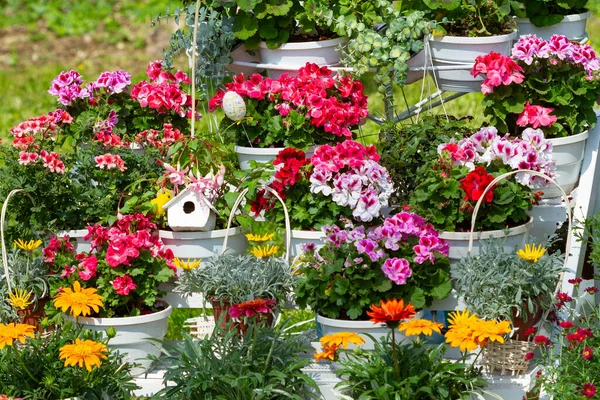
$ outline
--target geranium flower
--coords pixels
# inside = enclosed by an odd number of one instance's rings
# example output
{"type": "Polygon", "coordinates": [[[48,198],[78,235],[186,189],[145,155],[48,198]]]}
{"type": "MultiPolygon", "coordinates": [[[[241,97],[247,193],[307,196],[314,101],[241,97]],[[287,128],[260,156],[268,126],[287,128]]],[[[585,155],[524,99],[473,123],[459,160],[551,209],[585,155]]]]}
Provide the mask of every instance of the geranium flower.
{"type": "MultiPolygon", "coordinates": [[[[465,193],[464,201],[478,201],[489,184],[494,180],[494,176],[488,173],[483,166],[477,166],[474,170],[469,173],[466,177],[461,180],[459,186],[465,193]]],[[[486,194],[484,202],[492,202],[494,193],[493,189],[490,189],[486,194]]]]}
{"type": "Polygon", "coordinates": [[[97,313],[99,312],[99,308],[103,307],[103,301],[101,296],[97,294],[97,290],[94,288],[82,288],[79,282],[76,280],[73,284],[73,288],[65,288],[59,293],[55,297],[53,301],[55,307],[58,309],[62,308],[62,312],[65,312],[70,309],[70,314],[74,317],[81,315],[85,316],[90,315],[92,310],[97,313]]]}
{"type": "Polygon", "coordinates": [[[78,366],[83,369],[84,365],[88,372],[92,372],[92,366],[101,367],[101,358],[105,360],[109,358],[103,353],[108,353],[108,350],[105,344],[91,340],[82,340],[77,338],[73,344],[68,344],[61,347],[59,351],[59,359],[65,359],[64,366],[78,366]]]}
{"type": "Polygon", "coordinates": [[[124,296],[130,295],[130,291],[136,290],[136,285],[133,280],[129,275],[116,277],[113,281],[109,281],[115,290],[117,294],[124,296]]]}
{"type": "Polygon", "coordinates": [[[403,321],[399,326],[399,331],[401,332],[405,331],[405,336],[414,336],[422,334],[430,336],[435,332],[439,334],[441,333],[441,329],[445,326],[443,324],[425,319],[412,319],[407,321],[403,321]]]}
{"type": "Polygon", "coordinates": [[[404,285],[411,276],[412,274],[409,263],[406,259],[402,258],[392,258],[390,259],[386,259],[383,266],[381,268],[384,273],[386,277],[398,285],[404,285]]]}
{"type": "Polygon", "coordinates": [[[251,317],[257,313],[262,314],[268,314],[273,312],[272,308],[276,305],[276,300],[272,299],[255,299],[248,301],[232,305],[229,310],[229,314],[234,318],[247,317],[251,317]]]}
{"type": "Polygon", "coordinates": [[[347,349],[350,343],[357,345],[365,344],[365,339],[353,332],[337,332],[337,333],[326,335],[320,338],[320,342],[324,348],[329,348],[333,347],[338,348],[343,347],[341,348],[347,349]]]}
{"type": "Polygon", "coordinates": [[[6,346],[12,346],[15,340],[19,341],[20,343],[24,344],[27,337],[34,338],[35,326],[30,325],[26,324],[12,323],[7,324],[0,324],[0,349],[2,349],[6,346]]]}
{"type": "Polygon", "coordinates": [[[401,321],[412,318],[416,314],[416,310],[412,304],[408,303],[405,305],[403,300],[392,299],[390,300],[382,300],[379,306],[372,304],[370,307],[370,311],[367,311],[367,315],[372,318],[369,320],[374,323],[385,323],[389,328],[394,329],[398,326],[401,321]]]}
{"type": "Polygon", "coordinates": [[[528,101],[525,106],[524,110],[518,117],[516,122],[518,126],[524,127],[530,125],[535,129],[539,127],[545,127],[550,126],[557,121],[557,116],[551,116],[550,113],[555,109],[546,107],[531,105],[528,101]]]}

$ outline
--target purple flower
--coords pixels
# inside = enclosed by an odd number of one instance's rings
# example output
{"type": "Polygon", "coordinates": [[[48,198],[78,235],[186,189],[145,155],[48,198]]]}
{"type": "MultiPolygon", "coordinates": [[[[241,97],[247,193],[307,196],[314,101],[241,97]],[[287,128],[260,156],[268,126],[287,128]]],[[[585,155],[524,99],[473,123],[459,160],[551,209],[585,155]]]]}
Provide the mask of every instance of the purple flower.
{"type": "Polygon", "coordinates": [[[314,252],[316,249],[316,244],[314,243],[305,243],[301,244],[301,251],[304,252],[314,252]]]}
{"type": "Polygon", "coordinates": [[[379,248],[378,243],[372,240],[368,239],[364,239],[354,244],[360,254],[366,254],[374,262],[385,256],[385,252],[379,248]]]}
{"type": "Polygon", "coordinates": [[[131,84],[131,75],[127,72],[123,70],[120,70],[112,72],[106,71],[101,74],[97,80],[96,84],[98,88],[106,88],[108,93],[112,94],[117,93],[121,93],[127,86],[131,84]]]}
{"type": "Polygon", "coordinates": [[[407,279],[412,275],[412,271],[407,260],[403,258],[392,258],[386,260],[381,268],[386,277],[398,285],[402,285],[406,284],[407,279]]]}
{"type": "Polygon", "coordinates": [[[350,241],[356,242],[366,238],[364,226],[358,226],[358,227],[349,232],[347,236],[347,240],[350,241]]]}
{"type": "Polygon", "coordinates": [[[543,49],[540,49],[540,52],[546,50],[550,52],[550,54],[555,56],[561,60],[564,60],[571,56],[571,52],[574,47],[571,43],[565,36],[561,35],[553,35],[546,43],[543,49]]]}

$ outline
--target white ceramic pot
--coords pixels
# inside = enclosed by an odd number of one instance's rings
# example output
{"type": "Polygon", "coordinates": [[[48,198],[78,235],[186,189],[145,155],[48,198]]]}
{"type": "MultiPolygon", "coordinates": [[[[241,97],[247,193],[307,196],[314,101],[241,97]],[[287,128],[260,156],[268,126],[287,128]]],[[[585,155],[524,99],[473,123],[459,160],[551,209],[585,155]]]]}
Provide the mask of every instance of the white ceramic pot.
{"type": "MultiPolygon", "coordinates": [[[[137,376],[146,372],[151,368],[152,361],[146,358],[150,355],[158,357],[162,351],[162,347],[155,341],[148,339],[163,339],[167,331],[168,319],[173,309],[169,304],[164,310],[151,314],[132,317],[112,318],[100,318],[78,317],[77,321],[83,328],[95,331],[105,332],[109,327],[114,327],[116,332],[116,336],[110,340],[108,346],[110,349],[118,351],[125,355],[126,360],[140,365],[132,369],[132,375],[137,376]]],[[[65,318],[73,320],[70,316],[65,318]]]]}
{"type": "Polygon", "coordinates": [[[469,74],[478,56],[488,54],[492,51],[505,55],[510,55],[514,39],[519,35],[516,31],[510,34],[484,37],[431,36],[429,40],[434,67],[449,67],[453,69],[434,71],[440,90],[460,92],[477,92],[481,91],[482,76],[475,78],[469,74]]]}
{"type": "Polygon", "coordinates": [[[89,252],[91,249],[91,240],[84,240],[84,238],[88,233],[87,229],[79,229],[81,230],[76,230],[62,231],[57,233],[56,236],[61,237],[65,235],[69,236],[70,239],[75,239],[76,241],[75,245],[75,249],[77,253],[84,252],[89,252]]]}
{"type": "MultiPolygon", "coordinates": [[[[221,254],[224,239],[227,232],[226,228],[207,232],[179,232],[160,230],[159,235],[164,244],[164,247],[172,250],[175,257],[186,260],[188,259],[207,259],[215,256],[221,254]]],[[[228,247],[227,254],[241,254],[245,252],[248,246],[247,240],[240,228],[230,228],[229,232],[228,247]]]]}
{"type": "MultiPolygon", "coordinates": [[[[323,336],[340,332],[353,332],[359,334],[365,339],[365,343],[360,345],[361,348],[367,350],[374,350],[374,343],[372,339],[364,334],[368,334],[372,336],[377,340],[390,334],[390,329],[383,324],[378,324],[368,321],[346,320],[328,318],[317,314],[316,316],[317,332],[319,336],[323,336]]],[[[408,340],[412,340],[396,330],[395,333],[396,342],[408,340]]],[[[422,318],[422,313],[418,312],[414,318],[422,318]]],[[[350,344],[349,349],[357,348],[357,346],[350,344]]]]}
{"type": "Polygon", "coordinates": [[[304,42],[296,42],[286,43],[275,49],[269,49],[265,42],[261,42],[259,46],[260,56],[263,64],[272,65],[273,68],[266,67],[270,77],[277,78],[284,73],[291,75],[297,75],[299,68],[303,67],[307,62],[314,63],[321,66],[333,66],[338,65],[341,57],[341,53],[338,48],[347,42],[346,38],[344,37],[327,40],[304,42]]]}
{"type": "MultiPolygon", "coordinates": [[[[580,134],[561,138],[549,139],[552,144],[552,157],[556,162],[556,174],[555,179],[561,188],[568,194],[575,188],[578,181],[584,156],[586,141],[590,133],[586,131],[580,134]]],[[[553,185],[543,188],[544,193],[544,198],[552,198],[561,196],[560,191],[553,185]]]]}
{"type": "Polygon", "coordinates": [[[323,245],[323,239],[325,238],[325,234],[321,231],[292,230],[291,233],[291,255],[292,259],[293,259],[303,253],[302,248],[304,244],[314,243],[317,249],[321,248],[323,245]]]}
{"type": "MultiPolygon", "coordinates": [[[[266,163],[273,160],[283,148],[264,148],[254,147],[234,146],[234,151],[236,152],[241,170],[251,170],[250,161],[255,161],[259,163],[266,163]]],[[[306,151],[306,158],[310,158],[314,153],[317,146],[310,146],[306,151]]]]}
{"type": "MultiPolygon", "coordinates": [[[[534,224],[532,217],[527,223],[511,228],[507,231],[503,230],[483,231],[474,233],[473,250],[473,254],[479,254],[480,245],[480,241],[492,238],[502,238],[506,237],[504,248],[506,252],[510,252],[514,251],[516,247],[522,248],[528,242],[529,236],[529,232],[534,224]]],[[[459,262],[461,258],[467,255],[469,251],[469,244],[470,232],[453,232],[441,231],[438,238],[445,240],[449,246],[449,259],[452,266],[459,262]]]]}
{"type": "Polygon", "coordinates": [[[572,41],[580,41],[587,37],[586,28],[586,23],[591,14],[589,10],[579,14],[566,15],[561,22],[555,25],[544,27],[535,27],[528,18],[515,18],[518,26],[518,32],[520,36],[534,34],[539,37],[547,40],[553,35],[563,35],[572,41]]]}

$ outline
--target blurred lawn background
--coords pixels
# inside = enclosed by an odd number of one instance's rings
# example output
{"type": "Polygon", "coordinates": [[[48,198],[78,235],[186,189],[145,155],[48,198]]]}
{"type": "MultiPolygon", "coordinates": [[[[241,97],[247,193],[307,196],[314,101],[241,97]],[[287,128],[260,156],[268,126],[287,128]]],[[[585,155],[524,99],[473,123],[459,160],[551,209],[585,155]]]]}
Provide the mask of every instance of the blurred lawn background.
{"type": "MultiPolygon", "coordinates": [[[[63,70],[77,69],[86,81],[95,80],[100,73],[106,70],[124,69],[130,72],[136,82],[145,78],[145,69],[149,61],[162,58],[162,48],[168,44],[174,26],[163,24],[150,28],[150,20],[170,7],[171,11],[180,4],[172,0],[88,0],[84,1],[68,0],[51,1],[41,0],[0,0],[1,19],[0,20],[0,138],[8,138],[10,128],[27,119],[51,111],[57,104],[55,98],[46,93],[52,79],[63,70]]],[[[483,121],[480,93],[470,93],[446,104],[446,112],[457,117],[473,116],[475,125],[483,121]]],[[[590,0],[588,6],[594,13],[587,26],[591,44],[600,51],[600,0],[590,0]]],[[[201,310],[178,309],[172,314],[167,339],[178,339],[185,318],[201,315],[201,310]]],[[[371,114],[381,115],[383,111],[381,96],[369,79],[365,79],[371,114]]],[[[412,105],[420,100],[422,81],[404,88],[407,102],[412,105]]],[[[369,121],[362,130],[367,142],[377,141],[377,125],[369,121]]],[[[291,318],[294,323],[310,317],[310,313],[294,310],[285,312],[283,319],[291,318]]],[[[397,113],[407,109],[402,94],[397,91],[396,101],[397,113]]],[[[425,83],[425,95],[434,92],[435,88],[430,78],[425,83]]],[[[187,60],[182,58],[181,65],[187,65],[187,60]]],[[[439,114],[443,110],[439,108],[433,111],[439,114]]]]}

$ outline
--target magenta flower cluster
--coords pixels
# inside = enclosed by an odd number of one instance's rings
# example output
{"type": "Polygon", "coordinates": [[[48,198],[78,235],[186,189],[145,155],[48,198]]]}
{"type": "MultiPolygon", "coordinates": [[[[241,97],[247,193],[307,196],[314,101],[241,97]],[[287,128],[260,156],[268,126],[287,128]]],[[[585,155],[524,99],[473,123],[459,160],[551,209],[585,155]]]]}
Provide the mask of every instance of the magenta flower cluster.
{"type": "MultiPolygon", "coordinates": [[[[484,127],[470,137],[463,139],[457,144],[453,142],[443,144],[438,147],[439,154],[445,151],[450,153],[454,165],[461,165],[466,166],[473,170],[476,164],[489,164],[495,161],[499,161],[513,169],[527,169],[543,173],[553,178],[556,162],[552,158],[552,143],[544,137],[542,130],[529,128],[525,129],[520,138],[511,139],[508,135],[500,136],[495,127],[484,127]]],[[[521,184],[531,186],[540,186],[545,184],[545,180],[528,174],[517,174],[516,180],[521,184]]]]}
{"type": "Polygon", "coordinates": [[[94,97],[100,90],[104,90],[108,95],[122,93],[131,83],[131,76],[128,72],[121,70],[111,72],[107,71],[102,73],[96,81],[89,82],[87,85],[83,86],[83,81],[80,74],[74,70],[62,72],[52,81],[48,94],[58,97],[58,101],[67,107],[77,100],[82,99],[88,99],[94,102],[94,97]]]}
{"type": "Polygon", "coordinates": [[[448,256],[449,245],[440,238],[438,232],[424,219],[413,213],[402,212],[390,218],[385,219],[382,225],[366,229],[363,225],[355,227],[349,223],[345,230],[333,225],[322,228],[326,235],[325,244],[338,248],[345,244],[355,248],[358,254],[346,254],[345,267],[358,266],[369,268],[369,262],[381,264],[381,269],[386,277],[398,285],[404,285],[412,275],[411,265],[422,264],[427,261],[434,263],[437,254],[448,256]]]}
{"type": "Polygon", "coordinates": [[[387,206],[389,198],[393,192],[393,185],[388,171],[378,163],[380,157],[372,145],[366,147],[354,141],[348,140],[334,146],[324,145],[317,148],[311,160],[314,166],[313,172],[310,178],[312,193],[321,193],[326,196],[331,196],[333,201],[342,207],[350,207],[353,211],[353,217],[360,221],[367,222],[372,220],[380,215],[381,206],[387,206]]]}

